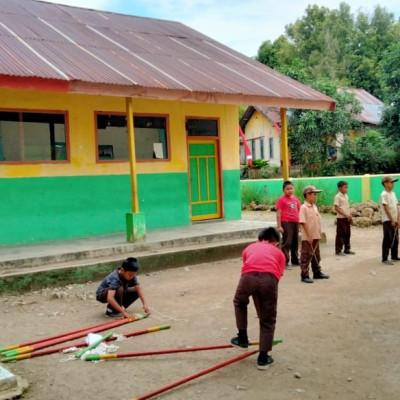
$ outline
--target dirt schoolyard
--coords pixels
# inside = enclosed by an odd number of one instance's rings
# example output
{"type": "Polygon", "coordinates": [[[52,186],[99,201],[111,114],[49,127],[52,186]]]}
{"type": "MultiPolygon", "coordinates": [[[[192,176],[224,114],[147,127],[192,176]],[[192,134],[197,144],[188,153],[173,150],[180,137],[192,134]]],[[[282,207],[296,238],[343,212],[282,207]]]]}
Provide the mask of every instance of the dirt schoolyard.
{"type": "MultiPolygon", "coordinates": [[[[266,371],[256,370],[256,354],[156,396],[160,399],[299,400],[398,400],[400,396],[400,261],[392,266],[382,264],[380,258],[382,234],[382,226],[352,229],[352,248],[357,254],[353,256],[339,257],[334,254],[334,218],[323,216],[323,229],[327,236],[327,243],[321,245],[322,269],[332,278],[308,284],[300,282],[299,266],[287,271],[279,284],[278,317],[275,337],[284,340],[270,352],[276,362],[266,371]]],[[[120,342],[113,342],[121,353],[150,350],[227,344],[236,333],[232,300],[240,274],[241,262],[239,258],[207,264],[194,265],[138,276],[153,312],[148,318],[114,329],[114,333],[126,333],[162,324],[171,324],[171,329],[139,336],[120,342]]],[[[21,398],[29,400],[113,399],[127,400],[135,398],[240,354],[239,350],[231,348],[219,350],[120,359],[96,362],[78,360],[68,361],[68,355],[60,353],[1,365],[29,382],[29,388],[21,398]]],[[[0,347],[68,332],[107,321],[104,316],[105,306],[95,301],[94,294],[99,282],[90,282],[84,285],[50,288],[18,296],[0,297],[1,313],[0,347]]],[[[258,341],[258,324],[253,305],[249,305],[249,337],[258,341]]],[[[274,213],[246,213],[244,219],[274,220],[274,213]]],[[[133,312],[142,312],[139,302],[129,308],[133,312]]]]}

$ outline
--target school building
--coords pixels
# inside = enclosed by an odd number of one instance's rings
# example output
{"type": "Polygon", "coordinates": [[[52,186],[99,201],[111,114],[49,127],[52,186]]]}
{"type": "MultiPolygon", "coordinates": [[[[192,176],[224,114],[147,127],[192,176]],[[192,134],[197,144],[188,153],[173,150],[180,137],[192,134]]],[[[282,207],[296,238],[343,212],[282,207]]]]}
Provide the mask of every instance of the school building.
{"type": "Polygon", "coordinates": [[[180,23],[132,16],[29,0],[10,1],[0,0],[0,245],[5,245],[126,232],[128,241],[143,240],[148,229],[189,225],[198,221],[214,219],[241,219],[239,167],[238,105],[245,104],[285,108],[334,109],[334,100],[251,59],[180,23]]]}

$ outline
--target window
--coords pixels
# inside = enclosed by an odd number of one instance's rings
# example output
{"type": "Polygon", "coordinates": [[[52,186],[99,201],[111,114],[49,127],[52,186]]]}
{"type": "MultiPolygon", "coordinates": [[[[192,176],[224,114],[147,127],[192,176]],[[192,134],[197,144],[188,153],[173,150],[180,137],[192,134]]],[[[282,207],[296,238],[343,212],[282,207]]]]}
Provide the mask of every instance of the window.
{"type": "Polygon", "coordinates": [[[188,136],[209,136],[218,137],[218,120],[214,119],[196,119],[190,118],[192,119],[187,119],[186,125],[186,129],[188,133],[188,136]]]}
{"type": "Polygon", "coordinates": [[[270,159],[274,159],[274,142],[273,138],[269,138],[269,157],[270,159]]]}
{"type": "MultiPolygon", "coordinates": [[[[167,126],[167,117],[163,116],[134,116],[135,144],[136,160],[168,159],[167,126]]],[[[121,115],[97,114],[98,160],[129,160],[129,155],[126,116],[121,115]]]]}
{"type": "Polygon", "coordinates": [[[257,159],[256,152],[256,140],[252,140],[251,143],[251,151],[253,160],[256,159],[257,159]]]}
{"type": "Polygon", "coordinates": [[[63,161],[67,160],[66,131],[66,113],[44,113],[20,111],[0,111],[0,162],[36,162],[63,161]]]}
{"type": "Polygon", "coordinates": [[[264,139],[262,138],[260,138],[260,158],[263,159],[265,158],[264,149],[264,139]]]}

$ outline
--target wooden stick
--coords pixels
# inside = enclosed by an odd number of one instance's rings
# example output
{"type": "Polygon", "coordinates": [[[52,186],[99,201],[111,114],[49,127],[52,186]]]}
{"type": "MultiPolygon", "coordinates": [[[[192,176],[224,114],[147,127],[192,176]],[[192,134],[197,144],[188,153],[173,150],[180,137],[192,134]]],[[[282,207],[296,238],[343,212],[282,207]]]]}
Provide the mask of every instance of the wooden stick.
{"type": "MultiPolygon", "coordinates": [[[[86,342],[80,342],[82,343],[72,344],[61,347],[39,351],[36,351],[32,353],[27,353],[9,357],[3,358],[2,357],[1,362],[9,362],[22,360],[32,358],[43,356],[60,352],[71,347],[75,347],[79,348],[87,345],[86,342]]],[[[148,328],[144,330],[131,332],[122,335],[127,338],[140,335],[168,329],[170,328],[170,325],[159,325],[161,326],[156,326],[148,328]]],[[[106,341],[112,341],[117,340],[117,337],[111,337],[106,341]]]]}
{"type": "Polygon", "coordinates": [[[35,341],[32,341],[13,345],[3,348],[0,349],[0,353],[4,353],[17,348],[22,347],[30,346],[46,341],[59,338],[65,336],[75,333],[88,330],[89,329],[95,329],[98,327],[109,325],[111,323],[116,322],[114,321],[106,321],[106,322],[99,324],[94,325],[89,327],[80,329],[73,331],[61,334],[46,338],[39,339],[35,341]]]}
{"type": "MultiPolygon", "coordinates": [[[[120,358],[128,358],[135,357],[156,355],[176,353],[191,352],[213,350],[230,348],[235,347],[231,344],[225,344],[221,345],[204,346],[194,347],[181,348],[173,349],[169,349],[149,351],[138,352],[124,353],[111,354],[95,355],[90,355],[85,358],[86,361],[91,361],[106,360],[120,358]]],[[[250,342],[249,345],[258,345],[260,342],[250,342]]]]}
{"type": "Polygon", "coordinates": [[[188,376],[170,384],[141,396],[131,399],[134,400],[145,400],[164,392],[175,387],[187,382],[196,378],[214,371],[221,368],[250,356],[258,352],[258,349],[239,354],[240,355],[218,364],[196,373],[188,376]]]}
{"type": "Polygon", "coordinates": [[[134,318],[125,318],[112,321],[110,323],[102,325],[94,329],[88,329],[76,331],[71,334],[64,335],[54,339],[49,339],[49,340],[40,342],[31,346],[20,347],[3,353],[3,357],[11,357],[16,356],[22,354],[30,353],[37,350],[55,345],[61,343],[69,341],[85,336],[89,333],[94,333],[110,329],[110,328],[122,325],[128,323],[136,321],[147,317],[148,314],[136,314],[134,318]]]}
{"type": "Polygon", "coordinates": [[[88,351],[91,350],[96,347],[101,343],[106,340],[110,338],[113,334],[114,333],[110,332],[109,333],[102,337],[96,340],[91,344],[85,348],[78,351],[75,355],[76,358],[79,358],[88,351]]]}

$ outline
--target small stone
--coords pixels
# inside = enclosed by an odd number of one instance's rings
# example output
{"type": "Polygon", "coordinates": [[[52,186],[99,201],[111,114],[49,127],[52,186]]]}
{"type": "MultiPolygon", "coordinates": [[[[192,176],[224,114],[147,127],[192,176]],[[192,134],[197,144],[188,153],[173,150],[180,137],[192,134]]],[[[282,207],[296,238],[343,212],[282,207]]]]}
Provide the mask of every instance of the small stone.
{"type": "Polygon", "coordinates": [[[299,372],[295,372],[294,375],[295,378],[300,379],[301,378],[301,374],[299,372]]]}
{"type": "Polygon", "coordinates": [[[246,390],[249,388],[247,386],[237,385],[236,388],[238,390],[246,390]]]}
{"type": "Polygon", "coordinates": [[[302,389],[298,388],[300,389],[295,389],[295,392],[300,393],[305,393],[305,391],[306,390],[302,389]]]}
{"type": "Polygon", "coordinates": [[[376,274],[376,272],[375,271],[371,269],[370,272],[369,270],[370,275],[375,276],[376,274]]]}
{"type": "Polygon", "coordinates": [[[350,378],[349,376],[347,379],[348,382],[351,382],[352,380],[351,376],[350,378]]]}

